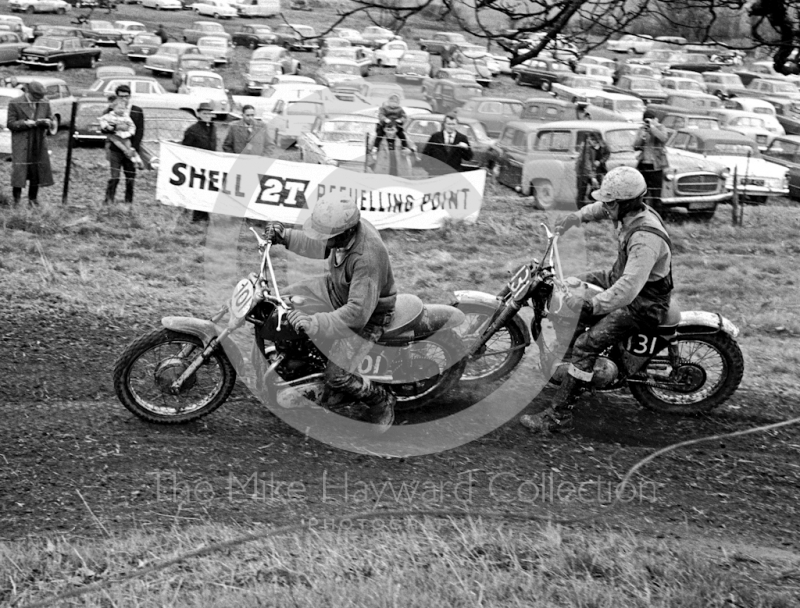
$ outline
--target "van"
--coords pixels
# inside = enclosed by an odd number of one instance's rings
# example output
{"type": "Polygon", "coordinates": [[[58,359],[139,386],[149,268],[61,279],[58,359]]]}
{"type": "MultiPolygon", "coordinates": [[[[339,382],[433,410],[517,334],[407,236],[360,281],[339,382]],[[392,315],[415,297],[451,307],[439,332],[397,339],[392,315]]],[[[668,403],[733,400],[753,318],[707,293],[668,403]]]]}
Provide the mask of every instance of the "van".
{"type": "Polygon", "coordinates": [[[240,17],[268,17],[276,15],[281,12],[281,5],[280,0],[238,0],[231,5],[236,8],[240,17]]]}

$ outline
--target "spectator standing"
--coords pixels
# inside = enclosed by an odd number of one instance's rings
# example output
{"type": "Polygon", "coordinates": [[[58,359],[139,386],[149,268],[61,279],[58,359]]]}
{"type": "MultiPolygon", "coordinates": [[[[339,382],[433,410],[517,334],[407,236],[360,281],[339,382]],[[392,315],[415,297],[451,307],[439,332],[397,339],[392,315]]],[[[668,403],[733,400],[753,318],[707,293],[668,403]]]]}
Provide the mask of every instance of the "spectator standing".
{"type": "Polygon", "coordinates": [[[255,119],[255,108],[251,105],[245,105],[242,109],[243,115],[242,119],[231,124],[222,146],[223,151],[228,153],[258,155],[275,158],[275,144],[268,132],[265,124],[255,119]]]}
{"type": "MultiPolygon", "coordinates": [[[[114,203],[116,192],[120,179],[120,171],[124,172],[125,180],[125,203],[133,203],[136,174],[136,164],[113,140],[117,125],[112,122],[106,124],[100,130],[108,136],[106,144],[106,155],[110,165],[110,178],[107,183],[105,198],[105,204],[109,205],[114,203]]],[[[145,129],[143,109],[135,105],[130,105],[131,91],[129,85],[118,85],[115,91],[115,96],[111,99],[112,104],[124,103],[128,109],[128,114],[134,126],[134,134],[129,138],[130,146],[139,156],[141,152],[141,144],[145,129]]],[[[110,106],[106,113],[106,115],[114,110],[110,106]]]]}
{"type": "Polygon", "coordinates": [[[644,122],[638,133],[633,149],[640,151],[637,168],[642,174],[648,187],[647,198],[647,204],[656,209],[660,206],[660,200],[664,169],[669,167],[665,146],[668,136],[666,129],[660,125],[654,112],[647,108],[643,115],[644,122]]]}
{"type": "Polygon", "coordinates": [[[163,44],[169,41],[169,36],[166,31],[163,25],[159,23],[158,28],[155,32],[155,35],[161,39],[161,43],[163,44]]]}
{"type": "Polygon", "coordinates": [[[400,98],[397,94],[393,94],[379,107],[378,118],[378,123],[376,126],[376,138],[373,144],[373,152],[376,152],[380,145],[382,139],[385,135],[384,131],[386,126],[390,122],[394,124],[396,131],[395,136],[402,140],[404,147],[408,147],[408,145],[403,127],[407,116],[406,112],[400,103],[400,98]]]}
{"type": "Polygon", "coordinates": [[[473,153],[467,137],[456,130],[457,118],[455,114],[449,113],[444,118],[442,130],[432,134],[424,148],[422,153],[425,158],[425,164],[427,173],[434,176],[463,171],[462,162],[472,160],[473,153]]]}
{"type": "Polygon", "coordinates": [[[52,112],[48,101],[45,96],[45,88],[39,81],[33,81],[28,84],[24,95],[9,102],[7,116],[7,125],[12,134],[12,175],[11,182],[14,204],[19,205],[23,188],[28,182],[28,194],[29,204],[36,206],[39,186],[50,186],[54,183],[50,166],[49,153],[46,142],[46,135],[52,124],[52,112]]]}
{"type": "MultiPolygon", "coordinates": [[[[197,109],[198,121],[186,129],[181,144],[185,146],[213,151],[217,150],[217,141],[216,128],[212,121],[213,115],[213,109],[210,103],[206,102],[201,102],[197,109]]],[[[200,211],[194,210],[192,214],[192,222],[208,221],[209,217],[208,213],[200,211]]]]}
{"type": "Polygon", "coordinates": [[[456,44],[445,44],[442,49],[441,54],[441,68],[447,68],[451,67],[451,62],[453,61],[453,57],[458,48],[456,44]]]}
{"type": "Polygon", "coordinates": [[[374,159],[373,172],[411,178],[412,172],[410,161],[410,155],[415,152],[409,145],[407,141],[399,137],[397,125],[393,122],[389,122],[385,125],[383,138],[379,146],[374,153],[374,159]]]}
{"type": "Polygon", "coordinates": [[[577,207],[581,208],[589,202],[590,191],[599,189],[607,170],[606,163],[610,155],[610,150],[597,133],[589,132],[585,138],[579,149],[579,153],[576,165],[577,187],[577,207]]]}

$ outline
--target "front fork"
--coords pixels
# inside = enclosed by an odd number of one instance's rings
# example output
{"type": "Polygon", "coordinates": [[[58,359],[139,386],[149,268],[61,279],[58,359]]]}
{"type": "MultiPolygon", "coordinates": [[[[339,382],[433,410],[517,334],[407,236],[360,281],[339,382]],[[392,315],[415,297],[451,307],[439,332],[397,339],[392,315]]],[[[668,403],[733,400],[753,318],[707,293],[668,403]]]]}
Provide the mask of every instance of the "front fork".
{"type": "Polygon", "coordinates": [[[500,307],[495,312],[484,324],[480,331],[480,335],[471,345],[467,352],[467,358],[473,358],[479,350],[483,348],[488,341],[504,324],[515,316],[521,308],[521,304],[512,299],[506,302],[500,307]]]}
{"type": "MultiPolygon", "coordinates": [[[[179,393],[186,381],[195,374],[198,369],[205,363],[223,340],[240,326],[243,320],[238,323],[224,329],[219,336],[213,337],[199,355],[197,355],[189,366],[170,386],[171,391],[175,394],[179,393]]],[[[192,345],[186,345],[179,354],[179,357],[183,359],[189,357],[194,351],[196,347],[192,345]]],[[[228,310],[227,306],[223,306],[210,320],[215,323],[222,319],[228,310]]]]}

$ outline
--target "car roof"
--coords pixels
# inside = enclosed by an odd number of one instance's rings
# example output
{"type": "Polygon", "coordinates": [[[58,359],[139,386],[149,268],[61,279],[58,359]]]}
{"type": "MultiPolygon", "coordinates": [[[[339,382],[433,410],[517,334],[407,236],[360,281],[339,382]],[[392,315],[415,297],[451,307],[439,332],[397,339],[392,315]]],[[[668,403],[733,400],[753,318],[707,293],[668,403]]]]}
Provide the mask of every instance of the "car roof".
{"type": "Polygon", "coordinates": [[[161,48],[186,48],[195,47],[196,45],[188,43],[182,42],[168,42],[161,45],[161,48]]]}
{"type": "Polygon", "coordinates": [[[45,76],[21,75],[15,77],[18,83],[22,83],[27,84],[34,80],[39,81],[42,85],[46,86],[54,84],[67,84],[63,79],[53,77],[45,76]]]}
{"type": "Polygon", "coordinates": [[[534,97],[524,100],[523,103],[524,105],[542,103],[553,107],[553,105],[572,108],[576,107],[576,104],[573,102],[561,99],[550,97],[534,97]]]}
{"type": "Polygon", "coordinates": [[[187,70],[186,73],[187,77],[191,75],[210,76],[222,79],[222,76],[215,72],[207,70],[187,70]]]}
{"type": "Polygon", "coordinates": [[[512,103],[518,103],[523,104],[524,102],[520,100],[515,98],[497,97],[486,97],[480,96],[478,97],[470,98],[470,100],[489,101],[503,102],[512,103]]]}
{"type": "Polygon", "coordinates": [[[741,110],[726,108],[709,108],[708,112],[729,116],[747,116],[752,117],[756,116],[761,117],[765,115],[759,115],[749,111],[745,110],[741,110]]]}
{"type": "Polygon", "coordinates": [[[800,135],[780,135],[773,138],[773,142],[778,140],[782,141],[786,141],[794,143],[800,144],[800,135]]]}
{"type": "Polygon", "coordinates": [[[694,135],[699,139],[703,141],[711,141],[722,142],[727,141],[739,143],[746,143],[755,145],[755,141],[750,137],[739,133],[735,131],[710,129],[679,129],[675,133],[684,133],[694,135]]]}
{"type": "Polygon", "coordinates": [[[158,82],[158,80],[152,77],[145,76],[127,75],[122,75],[119,74],[115,75],[104,76],[99,78],[95,80],[102,80],[104,81],[117,80],[144,81],[149,82],[158,82]]]}
{"type": "Polygon", "coordinates": [[[346,58],[342,57],[335,57],[331,58],[326,56],[323,60],[322,67],[335,64],[358,65],[356,61],[346,58]]]}
{"type": "Polygon", "coordinates": [[[593,94],[593,98],[599,97],[603,97],[612,100],[626,100],[628,101],[633,100],[642,101],[639,97],[634,96],[620,93],[605,91],[597,91],[597,93],[593,94]]]}
{"type": "Polygon", "coordinates": [[[357,122],[362,122],[375,123],[377,120],[377,118],[362,114],[340,113],[332,113],[324,115],[324,120],[334,120],[351,119],[357,122]]]}
{"type": "Polygon", "coordinates": [[[114,22],[118,24],[129,25],[139,25],[144,26],[144,24],[140,22],[136,21],[124,20],[118,20],[114,22]]]}
{"type": "MultiPolygon", "coordinates": [[[[424,114],[419,114],[409,117],[409,122],[416,120],[426,120],[443,121],[446,115],[438,113],[426,113],[424,114]]],[[[477,118],[456,115],[457,122],[464,124],[474,124],[480,122],[477,118]]]]}
{"type": "Polygon", "coordinates": [[[671,112],[664,115],[664,118],[671,117],[679,117],[689,119],[703,119],[716,120],[716,118],[712,116],[703,114],[691,114],[676,112],[671,112]]]}
{"type": "MultiPolygon", "coordinates": [[[[774,107],[772,103],[763,99],[749,97],[737,96],[729,101],[740,102],[743,106],[758,107],[774,107]]],[[[775,103],[791,103],[792,100],[787,99],[785,100],[776,100],[775,103]]]]}

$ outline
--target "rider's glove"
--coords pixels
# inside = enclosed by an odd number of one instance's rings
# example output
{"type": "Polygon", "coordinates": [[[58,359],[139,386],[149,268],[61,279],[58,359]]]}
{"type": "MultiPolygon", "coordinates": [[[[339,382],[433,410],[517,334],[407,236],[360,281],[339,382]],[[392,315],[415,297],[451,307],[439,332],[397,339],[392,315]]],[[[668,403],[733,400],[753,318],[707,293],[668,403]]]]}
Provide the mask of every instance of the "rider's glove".
{"type": "Polygon", "coordinates": [[[580,226],[581,222],[581,216],[577,213],[571,213],[559,219],[556,223],[556,231],[559,235],[563,234],[567,231],[572,227],[580,226]]]}
{"type": "Polygon", "coordinates": [[[298,332],[303,332],[310,336],[316,333],[318,325],[312,317],[298,310],[293,310],[288,313],[287,318],[294,329],[298,332]]]}
{"type": "Polygon", "coordinates": [[[587,318],[593,316],[594,312],[592,302],[584,299],[584,298],[571,292],[568,292],[564,299],[565,306],[576,313],[580,313],[581,318],[587,318]]]}
{"type": "Polygon", "coordinates": [[[286,245],[285,237],[286,235],[286,230],[284,225],[279,222],[269,222],[265,230],[264,237],[265,239],[270,241],[276,245],[286,245]]]}

